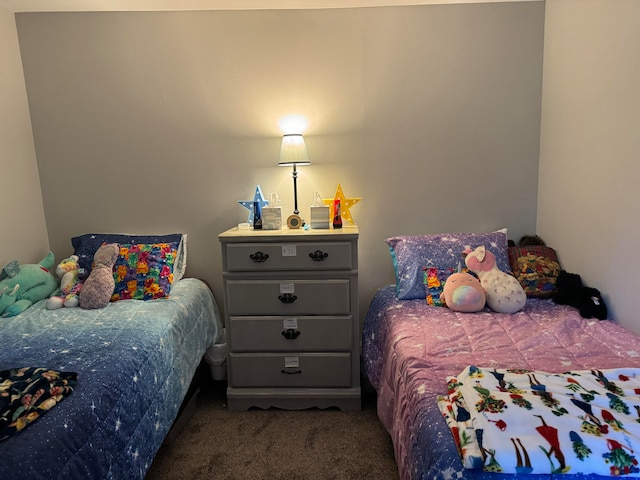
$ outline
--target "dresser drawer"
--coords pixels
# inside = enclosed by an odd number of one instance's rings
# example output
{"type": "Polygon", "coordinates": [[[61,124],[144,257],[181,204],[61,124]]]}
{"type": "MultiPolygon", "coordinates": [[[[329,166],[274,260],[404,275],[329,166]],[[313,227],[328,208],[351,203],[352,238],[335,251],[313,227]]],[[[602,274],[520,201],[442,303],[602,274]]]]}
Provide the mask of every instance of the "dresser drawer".
{"type": "Polygon", "coordinates": [[[302,353],[298,355],[270,354],[243,354],[231,353],[228,358],[229,376],[229,386],[234,387],[351,387],[351,353],[302,353]]]}
{"type": "Polygon", "coordinates": [[[350,290],[350,279],[286,280],[227,280],[226,285],[226,305],[228,315],[258,315],[262,316],[277,315],[351,315],[350,290]]]}
{"type": "Polygon", "coordinates": [[[320,242],[284,243],[231,243],[226,245],[226,271],[264,271],[287,270],[313,270],[350,269],[354,268],[354,261],[351,242],[320,242]]]}
{"type": "Polygon", "coordinates": [[[296,318],[282,317],[241,317],[231,316],[230,321],[230,347],[233,352],[312,351],[350,351],[352,347],[352,316],[332,317],[323,316],[315,317],[300,317],[296,318]]]}

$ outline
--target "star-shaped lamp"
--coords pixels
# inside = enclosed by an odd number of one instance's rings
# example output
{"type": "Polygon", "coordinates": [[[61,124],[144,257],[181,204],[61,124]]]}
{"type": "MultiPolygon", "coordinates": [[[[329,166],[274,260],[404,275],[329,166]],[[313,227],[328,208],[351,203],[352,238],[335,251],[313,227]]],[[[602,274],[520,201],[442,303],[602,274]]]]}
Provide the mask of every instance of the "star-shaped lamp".
{"type": "Polygon", "coordinates": [[[260,185],[257,185],[255,191],[253,200],[243,201],[238,201],[238,203],[249,210],[249,213],[247,222],[252,224],[254,215],[254,202],[259,202],[261,208],[267,206],[269,202],[264,197],[260,185]]]}
{"type": "Polygon", "coordinates": [[[341,216],[343,220],[349,222],[350,224],[354,224],[354,222],[349,209],[362,199],[360,198],[347,198],[344,194],[342,188],[340,184],[338,184],[335,196],[331,199],[322,199],[324,204],[330,206],[331,210],[331,217],[335,216],[334,215],[333,208],[335,199],[340,199],[341,216]]]}

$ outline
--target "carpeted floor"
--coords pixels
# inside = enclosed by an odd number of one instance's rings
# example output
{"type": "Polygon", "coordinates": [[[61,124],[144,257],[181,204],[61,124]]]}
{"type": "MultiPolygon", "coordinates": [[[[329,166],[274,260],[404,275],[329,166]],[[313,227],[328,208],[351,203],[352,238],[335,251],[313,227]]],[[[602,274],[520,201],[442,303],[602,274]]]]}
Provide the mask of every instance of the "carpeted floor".
{"type": "Polygon", "coordinates": [[[225,386],[224,382],[213,382],[207,379],[202,383],[195,413],[183,429],[169,444],[162,446],[145,480],[372,480],[396,480],[398,475],[390,437],[376,416],[375,401],[371,394],[364,396],[362,412],[343,412],[335,409],[294,411],[252,409],[246,412],[230,412],[226,409],[225,386]]]}

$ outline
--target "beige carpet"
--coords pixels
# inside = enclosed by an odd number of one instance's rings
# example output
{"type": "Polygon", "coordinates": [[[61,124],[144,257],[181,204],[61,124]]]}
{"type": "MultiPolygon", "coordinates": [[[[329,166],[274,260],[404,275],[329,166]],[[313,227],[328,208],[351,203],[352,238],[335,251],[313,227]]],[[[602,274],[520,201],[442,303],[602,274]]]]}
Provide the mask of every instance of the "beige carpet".
{"type": "Polygon", "coordinates": [[[183,429],[169,444],[162,446],[145,480],[294,480],[393,480],[399,478],[390,437],[377,418],[375,410],[375,399],[365,395],[363,402],[363,410],[359,412],[344,412],[334,409],[294,411],[252,409],[246,412],[230,412],[226,409],[225,386],[222,382],[205,381],[198,397],[196,412],[183,429]]]}

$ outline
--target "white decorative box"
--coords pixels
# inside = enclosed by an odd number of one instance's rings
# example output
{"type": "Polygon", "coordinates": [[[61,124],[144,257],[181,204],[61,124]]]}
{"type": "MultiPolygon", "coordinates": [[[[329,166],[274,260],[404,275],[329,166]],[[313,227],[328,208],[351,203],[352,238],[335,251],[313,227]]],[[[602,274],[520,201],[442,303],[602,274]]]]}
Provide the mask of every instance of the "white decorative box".
{"type": "Polygon", "coordinates": [[[262,207],[262,230],[278,230],[282,228],[282,207],[267,207],[262,207]]]}
{"type": "Polygon", "coordinates": [[[310,225],[311,229],[329,229],[330,221],[330,207],[325,205],[321,206],[310,206],[310,225]]]}

